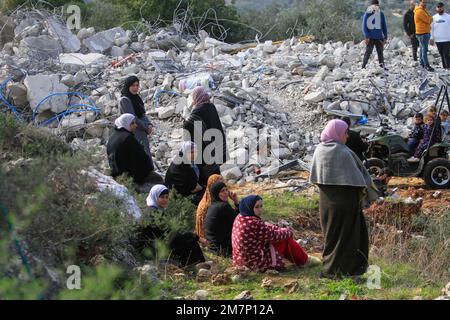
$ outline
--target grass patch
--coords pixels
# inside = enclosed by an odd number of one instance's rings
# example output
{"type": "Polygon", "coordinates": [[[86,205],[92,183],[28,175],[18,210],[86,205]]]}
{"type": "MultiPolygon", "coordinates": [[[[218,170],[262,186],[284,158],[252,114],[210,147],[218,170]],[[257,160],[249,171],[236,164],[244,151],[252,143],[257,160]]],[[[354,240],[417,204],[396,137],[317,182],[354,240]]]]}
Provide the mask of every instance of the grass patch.
{"type": "Polygon", "coordinates": [[[318,212],[319,204],[319,196],[308,197],[291,193],[283,193],[278,195],[264,196],[264,219],[268,220],[272,220],[283,219],[303,214],[310,215],[311,213],[318,212]]]}
{"type": "MultiPolygon", "coordinates": [[[[221,300],[231,300],[243,291],[249,290],[255,300],[337,300],[341,298],[353,300],[411,300],[418,296],[424,299],[432,299],[440,295],[442,284],[438,283],[432,283],[423,278],[418,271],[405,264],[392,264],[387,261],[378,260],[373,262],[381,267],[382,274],[381,281],[381,289],[371,289],[367,286],[369,274],[365,274],[358,282],[352,279],[332,280],[319,278],[321,267],[310,269],[300,269],[294,266],[289,266],[287,271],[274,276],[270,275],[253,273],[247,278],[237,283],[232,283],[228,285],[215,286],[208,282],[198,282],[193,279],[186,280],[182,286],[172,285],[173,290],[168,298],[191,296],[197,290],[208,290],[210,299],[221,300]],[[273,282],[273,288],[267,289],[261,287],[263,278],[271,278],[273,282]],[[297,281],[299,285],[295,292],[289,293],[285,286],[293,281],[297,281]]],[[[219,262],[215,256],[208,255],[208,258],[218,262],[222,271],[227,267],[231,266],[231,260],[220,258],[219,262]]]]}

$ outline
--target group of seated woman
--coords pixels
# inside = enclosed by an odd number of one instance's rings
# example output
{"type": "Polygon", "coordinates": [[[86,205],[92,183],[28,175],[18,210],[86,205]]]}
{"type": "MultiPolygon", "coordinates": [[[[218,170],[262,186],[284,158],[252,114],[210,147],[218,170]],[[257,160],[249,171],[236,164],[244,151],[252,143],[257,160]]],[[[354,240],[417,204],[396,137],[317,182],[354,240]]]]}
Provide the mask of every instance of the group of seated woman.
{"type": "MultiPolygon", "coordinates": [[[[239,201],[237,195],[229,191],[220,174],[209,177],[208,188],[203,197],[202,204],[197,210],[196,232],[174,233],[169,237],[168,246],[172,252],[171,257],[183,266],[201,262],[205,260],[202,252],[199,243],[207,244],[209,251],[218,255],[232,258],[234,266],[245,266],[256,271],[264,271],[268,269],[282,270],[284,268],[283,257],[298,266],[313,266],[320,263],[319,259],[308,255],[294,239],[292,229],[279,227],[266,223],[262,220],[263,206],[263,201],[261,197],[253,195],[239,201]]],[[[152,188],[147,199],[147,204],[152,212],[158,211],[163,214],[169,203],[169,190],[164,185],[157,185],[152,188]]],[[[161,230],[148,223],[140,229],[139,245],[141,249],[149,245],[155,251],[155,241],[168,234],[169,230],[161,230]]]]}

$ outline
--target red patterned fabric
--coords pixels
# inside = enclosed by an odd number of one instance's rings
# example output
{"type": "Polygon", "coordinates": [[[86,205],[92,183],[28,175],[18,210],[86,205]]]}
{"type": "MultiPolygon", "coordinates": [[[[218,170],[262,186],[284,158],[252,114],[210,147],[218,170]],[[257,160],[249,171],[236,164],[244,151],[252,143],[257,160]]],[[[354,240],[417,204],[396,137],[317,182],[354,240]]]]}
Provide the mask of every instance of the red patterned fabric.
{"type": "Polygon", "coordinates": [[[273,244],[284,242],[293,237],[292,231],[288,229],[275,226],[266,223],[259,218],[254,216],[245,217],[239,214],[235,220],[233,226],[232,234],[233,264],[236,266],[246,266],[251,269],[259,271],[264,271],[268,269],[275,269],[280,270],[284,268],[283,258],[279,251],[275,249],[273,244]]]}

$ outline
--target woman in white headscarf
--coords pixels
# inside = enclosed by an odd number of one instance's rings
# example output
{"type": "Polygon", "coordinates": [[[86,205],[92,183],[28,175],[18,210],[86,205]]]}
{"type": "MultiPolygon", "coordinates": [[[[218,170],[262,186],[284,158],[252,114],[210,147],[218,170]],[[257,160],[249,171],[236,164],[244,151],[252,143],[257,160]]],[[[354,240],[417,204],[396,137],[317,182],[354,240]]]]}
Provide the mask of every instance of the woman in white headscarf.
{"type": "Polygon", "coordinates": [[[134,136],[134,132],[137,128],[136,117],[131,114],[124,114],[115,120],[115,127],[112,134],[107,143],[107,150],[108,158],[113,178],[125,173],[129,174],[137,184],[142,184],[148,182],[153,179],[154,183],[162,183],[162,178],[158,176],[153,172],[154,168],[151,160],[134,136]]]}
{"type": "Polygon", "coordinates": [[[162,210],[167,209],[167,208],[169,204],[169,190],[166,186],[158,184],[152,187],[146,200],[147,206],[151,208],[152,209],[158,210],[162,210]]]}
{"type": "Polygon", "coordinates": [[[165,217],[170,213],[166,210],[169,205],[170,197],[168,188],[163,185],[154,185],[150,191],[146,201],[149,210],[148,214],[143,216],[140,227],[137,233],[137,237],[134,244],[137,251],[145,254],[149,249],[152,256],[148,258],[158,257],[158,246],[157,242],[161,241],[167,244],[172,262],[182,267],[206,261],[198,242],[200,237],[189,231],[174,230],[173,224],[169,221],[175,217],[165,217]]]}
{"type": "Polygon", "coordinates": [[[183,143],[181,147],[178,155],[173,161],[168,169],[165,179],[165,183],[168,187],[170,189],[174,188],[180,195],[187,197],[192,197],[192,202],[196,205],[198,205],[205,192],[205,186],[200,184],[200,171],[198,166],[195,162],[197,155],[197,147],[195,143],[189,141],[183,143]]]}

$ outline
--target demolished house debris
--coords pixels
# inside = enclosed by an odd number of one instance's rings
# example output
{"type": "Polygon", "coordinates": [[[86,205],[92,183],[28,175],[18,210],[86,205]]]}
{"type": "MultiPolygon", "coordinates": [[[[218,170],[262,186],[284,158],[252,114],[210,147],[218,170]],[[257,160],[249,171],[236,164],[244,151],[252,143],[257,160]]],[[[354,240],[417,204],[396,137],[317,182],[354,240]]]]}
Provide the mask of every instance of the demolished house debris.
{"type": "MultiPolygon", "coordinates": [[[[196,85],[202,85],[210,91],[226,132],[231,157],[245,159],[238,164],[231,162],[223,165],[221,169],[227,179],[245,182],[252,182],[270,178],[279,169],[296,167],[307,168],[325,121],[335,116],[350,116],[355,123],[365,123],[356,128],[367,134],[377,129],[380,119],[386,119],[402,136],[407,134],[407,126],[413,123],[413,116],[435,100],[436,88],[440,85],[439,74],[431,74],[417,68],[403,39],[397,38],[391,40],[385,54],[389,73],[372,63],[365,69],[360,68],[365,45],[341,42],[320,44],[295,38],[278,43],[269,41],[252,45],[228,44],[212,38],[203,29],[197,37],[188,36],[175,28],[164,28],[142,32],[118,28],[97,32],[92,28],[83,29],[74,34],[57,16],[40,11],[19,11],[12,17],[0,17],[1,36],[0,109],[8,108],[37,125],[47,126],[57,133],[105,144],[114,120],[119,114],[118,102],[121,82],[126,76],[134,74],[141,80],[141,92],[156,129],[151,137],[152,152],[158,169],[163,172],[167,168],[182,137],[182,122],[190,113],[189,94],[196,85]],[[255,143],[263,132],[269,133],[278,130],[279,145],[271,145],[270,141],[255,143]],[[264,158],[255,157],[249,152],[252,148],[258,152],[270,149],[269,156],[264,158]]],[[[432,64],[440,56],[434,46],[429,57],[432,64]]]]}

